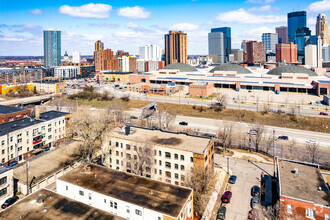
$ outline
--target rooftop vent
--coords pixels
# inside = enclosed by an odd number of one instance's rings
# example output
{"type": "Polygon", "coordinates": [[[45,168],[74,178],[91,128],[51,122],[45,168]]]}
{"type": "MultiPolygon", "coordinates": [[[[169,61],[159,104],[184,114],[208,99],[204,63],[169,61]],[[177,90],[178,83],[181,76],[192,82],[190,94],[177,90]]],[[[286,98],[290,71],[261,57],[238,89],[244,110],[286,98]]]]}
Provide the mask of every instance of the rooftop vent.
{"type": "Polygon", "coordinates": [[[298,172],[298,168],[294,168],[294,170],[292,170],[292,173],[296,174],[300,174],[298,172]]]}

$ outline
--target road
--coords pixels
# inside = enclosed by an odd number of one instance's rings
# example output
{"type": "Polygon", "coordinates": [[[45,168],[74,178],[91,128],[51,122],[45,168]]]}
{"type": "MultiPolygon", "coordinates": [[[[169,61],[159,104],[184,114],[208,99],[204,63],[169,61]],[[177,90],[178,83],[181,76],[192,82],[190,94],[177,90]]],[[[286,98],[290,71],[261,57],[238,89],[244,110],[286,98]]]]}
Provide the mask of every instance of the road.
{"type": "MultiPolygon", "coordinates": [[[[285,135],[289,137],[289,140],[294,139],[298,144],[305,145],[307,140],[315,140],[319,143],[320,147],[330,152],[330,135],[325,133],[316,132],[300,130],[279,127],[269,126],[265,126],[266,132],[266,138],[269,133],[275,130],[275,137],[285,135]]],[[[187,127],[201,130],[219,132],[222,127],[223,129],[224,123],[228,123],[228,121],[205,118],[190,117],[186,116],[177,115],[174,123],[177,124],[181,121],[189,122],[187,127]]],[[[247,132],[255,125],[248,123],[232,122],[230,123],[234,123],[235,129],[233,130],[238,130],[242,132],[247,132]]],[[[135,110],[133,111],[127,111],[128,113],[138,117],[140,116],[141,112],[140,110],[135,110]]]]}
{"type": "MultiPolygon", "coordinates": [[[[230,158],[229,161],[229,167],[232,172],[232,174],[237,176],[237,180],[235,184],[228,184],[228,190],[233,193],[230,203],[225,205],[227,209],[226,219],[235,220],[247,219],[249,210],[251,209],[250,205],[251,195],[251,188],[255,185],[260,186],[260,179],[261,173],[265,171],[272,175],[273,175],[273,165],[271,164],[258,163],[254,162],[254,164],[257,164],[260,168],[245,160],[230,158]],[[259,169],[262,168],[263,170],[259,169]]],[[[220,155],[215,155],[215,163],[219,164],[227,170],[227,158],[220,155]]]]}
{"type": "Polygon", "coordinates": [[[0,101],[0,105],[16,105],[21,103],[22,104],[26,104],[38,102],[51,99],[53,97],[57,95],[58,94],[48,94],[50,95],[35,96],[23,98],[13,99],[12,100],[0,101]]]}

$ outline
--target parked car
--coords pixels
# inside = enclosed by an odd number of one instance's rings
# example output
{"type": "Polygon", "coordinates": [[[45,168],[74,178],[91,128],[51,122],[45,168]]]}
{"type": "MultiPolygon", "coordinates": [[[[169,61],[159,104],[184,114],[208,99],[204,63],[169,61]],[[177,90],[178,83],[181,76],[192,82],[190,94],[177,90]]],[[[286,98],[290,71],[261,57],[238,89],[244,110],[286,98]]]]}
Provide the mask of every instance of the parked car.
{"type": "Polygon", "coordinates": [[[285,111],[281,110],[279,110],[276,112],[280,114],[281,113],[285,113],[285,111]]]}
{"type": "Polygon", "coordinates": [[[276,113],[277,111],[273,109],[269,109],[268,112],[276,113]]]}
{"type": "Polygon", "coordinates": [[[231,175],[228,181],[230,183],[235,184],[237,177],[238,176],[232,175],[231,175]]]}
{"type": "Polygon", "coordinates": [[[260,192],[260,187],[256,186],[253,186],[251,192],[251,194],[254,198],[254,196],[258,196],[260,192]]]}
{"type": "Polygon", "coordinates": [[[248,214],[248,219],[251,220],[257,220],[256,210],[255,209],[251,209],[248,214]]]}
{"type": "Polygon", "coordinates": [[[138,119],[138,117],[134,116],[130,116],[130,119],[138,119]]]}
{"type": "Polygon", "coordinates": [[[216,220],[224,220],[226,215],[226,207],[222,206],[221,206],[218,211],[216,220]]]}
{"type": "Polygon", "coordinates": [[[278,139],[283,140],[288,140],[289,139],[288,136],[279,136],[278,139]]]}
{"type": "Polygon", "coordinates": [[[320,112],[320,115],[328,116],[328,113],[324,112],[320,112]]]}
{"type": "Polygon", "coordinates": [[[4,209],[15,203],[18,199],[18,197],[16,196],[12,196],[14,197],[9,198],[2,204],[1,208],[4,209]]]}
{"type": "Polygon", "coordinates": [[[259,132],[256,130],[251,130],[247,132],[247,134],[254,135],[255,135],[259,132]]]}
{"type": "Polygon", "coordinates": [[[178,125],[182,125],[187,126],[188,124],[188,122],[182,121],[178,123],[180,124],[178,125]]]}
{"type": "Polygon", "coordinates": [[[230,203],[230,200],[232,196],[232,192],[231,191],[227,191],[223,194],[222,201],[222,202],[226,203],[230,203]]]}
{"type": "Polygon", "coordinates": [[[157,130],[161,130],[161,128],[157,126],[152,126],[152,129],[157,130]]]}
{"type": "Polygon", "coordinates": [[[318,142],[316,140],[310,139],[311,140],[307,140],[306,143],[312,144],[316,144],[318,142]]]}
{"type": "Polygon", "coordinates": [[[259,197],[258,196],[254,196],[251,200],[251,208],[255,208],[259,203],[259,197]]]}

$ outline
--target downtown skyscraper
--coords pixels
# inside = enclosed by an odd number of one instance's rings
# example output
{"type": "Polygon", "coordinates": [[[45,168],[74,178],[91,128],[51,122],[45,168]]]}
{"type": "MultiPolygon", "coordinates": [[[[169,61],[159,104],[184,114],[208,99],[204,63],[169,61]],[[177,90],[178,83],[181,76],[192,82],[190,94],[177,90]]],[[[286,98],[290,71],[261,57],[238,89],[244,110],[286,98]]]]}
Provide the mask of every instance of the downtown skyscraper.
{"type": "Polygon", "coordinates": [[[46,67],[57,66],[61,66],[61,32],[60,30],[52,29],[47,29],[49,30],[44,30],[43,34],[44,40],[44,66],[46,67]]]}
{"type": "Polygon", "coordinates": [[[326,15],[322,14],[319,14],[317,17],[315,33],[316,33],[316,36],[320,36],[322,44],[329,44],[329,34],[328,23],[326,15]]]}
{"type": "Polygon", "coordinates": [[[214,62],[219,63],[225,63],[229,61],[229,56],[231,53],[231,28],[229,27],[223,27],[219,28],[213,28],[211,29],[211,33],[208,34],[209,52],[209,56],[211,56],[214,62]]]}
{"type": "Polygon", "coordinates": [[[170,31],[168,32],[170,33],[165,35],[165,65],[168,65],[174,63],[187,63],[187,34],[182,31],[170,31]]]}
{"type": "Polygon", "coordinates": [[[288,13],[288,19],[287,17],[288,27],[288,42],[292,42],[295,43],[296,37],[295,37],[297,29],[300,28],[305,28],[306,26],[306,11],[296,11],[298,12],[294,12],[288,13]]]}

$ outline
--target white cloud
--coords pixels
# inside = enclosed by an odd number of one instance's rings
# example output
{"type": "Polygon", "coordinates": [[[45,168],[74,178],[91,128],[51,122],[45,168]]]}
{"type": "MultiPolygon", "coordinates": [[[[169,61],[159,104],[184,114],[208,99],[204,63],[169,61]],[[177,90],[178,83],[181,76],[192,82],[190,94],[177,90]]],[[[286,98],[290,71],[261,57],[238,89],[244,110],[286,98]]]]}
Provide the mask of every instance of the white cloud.
{"type": "Polygon", "coordinates": [[[126,25],[126,27],[131,28],[135,28],[140,27],[138,25],[132,22],[128,22],[126,25]]]}
{"type": "Polygon", "coordinates": [[[263,5],[265,6],[257,7],[253,7],[247,10],[250,12],[263,12],[268,11],[268,12],[272,10],[274,10],[274,8],[273,8],[269,5],[263,5]]]}
{"type": "Polygon", "coordinates": [[[247,3],[254,3],[255,4],[256,3],[261,4],[265,3],[266,4],[273,3],[276,1],[274,0],[248,0],[244,2],[247,3]]]}
{"type": "Polygon", "coordinates": [[[142,7],[137,6],[133,7],[128,7],[120,8],[118,12],[118,16],[120,16],[135,19],[145,19],[149,17],[151,13],[144,8],[142,7]]]}
{"type": "Polygon", "coordinates": [[[330,0],[321,0],[323,1],[318,1],[313,3],[309,5],[307,10],[310,12],[318,12],[316,13],[320,12],[329,11],[330,9],[330,0]]]}
{"type": "Polygon", "coordinates": [[[253,14],[246,10],[242,8],[240,9],[219,14],[216,19],[217,21],[233,23],[244,24],[259,24],[274,23],[285,22],[286,20],[286,16],[268,15],[260,15],[253,14]]]}
{"type": "Polygon", "coordinates": [[[198,26],[194,24],[186,23],[178,23],[180,24],[176,24],[173,26],[172,27],[173,30],[191,31],[197,30],[198,28],[198,26]]]}
{"type": "Polygon", "coordinates": [[[108,18],[111,10],[112,10],[112,6],[105,4],[97,4],[91,3],[85,5],[74,7],[76,6],[72,6],[64,5],[59,8],[59,13],[62,14],[68,15],[74,17],[93,18],[108,18]]]}
{"type": "Polygon", "coordinates": [[[42,14],[42,11],[39,9],[33,9],[35,10],[30,10],[30,13],[35,15],[39,15],[42,14]]]}

